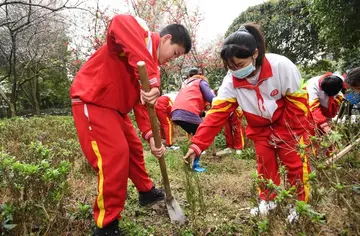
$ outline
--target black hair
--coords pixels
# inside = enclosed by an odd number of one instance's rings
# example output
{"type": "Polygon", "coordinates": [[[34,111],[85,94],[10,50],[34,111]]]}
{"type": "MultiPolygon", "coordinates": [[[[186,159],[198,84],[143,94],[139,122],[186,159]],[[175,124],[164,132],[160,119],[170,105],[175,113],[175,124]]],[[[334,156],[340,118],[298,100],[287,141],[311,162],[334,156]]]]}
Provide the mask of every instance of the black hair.
{"type": "Polygon", "coordinates": [[[347,75],[345,81],[350,87],[360,87],[360,67],[359,67],[352,69],[347,75]]]}
{"type": "Polygon", "coordinates": [[[326,76],[322,81],[320,85],[322,90],[324,91],[326,95],[330,96],[334,96],[338,94],[341,90],[343,87],[343,80],[339,77],[335,75],[329,75],[331,76],[326,76]]]}
{"type": "Polygon", "coordinates": [[[190,35],[188,31],[183,25],[179,24],[169,24],[160,31],[160,37],[165,36],[163,35],[169,34],[172,36],[171,43],[172,44],[177,44],[184,47],[185,51],[185,55],[186,54],[191,50],[192,45],[192,41],[190,35]]]}
{"type": "Polygon", "coordinates": [[[188,77],[191,77],[195,75],[199,75],[200,72],[199,69],[195,67],[196,68],[191,68],[188,73],[188,77]]]}
{"type": "Polygon", "coordinates": [[[252,23],[246,23],[239,28],[239,30],[231,34],[225,39],[220,55],[223,61],[225,67],[232,66],[234,65],[233,57],[242,58],[246,58],[250,57],[254,55],[256,49],[258,49],[258,56],[255,64],[256,68],[262,65],[265,54],[265,42],[264,37],[259,25],[252,23]]]}

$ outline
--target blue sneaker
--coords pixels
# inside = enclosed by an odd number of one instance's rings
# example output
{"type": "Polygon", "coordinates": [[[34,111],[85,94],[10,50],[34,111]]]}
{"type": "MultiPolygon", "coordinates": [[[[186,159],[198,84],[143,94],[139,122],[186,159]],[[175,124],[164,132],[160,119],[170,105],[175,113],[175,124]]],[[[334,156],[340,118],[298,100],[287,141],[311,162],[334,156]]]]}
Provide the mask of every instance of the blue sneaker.
{"type": "Polygon", "coordinates": [[[200,158],[198,158],[200,157],[196,158],[195,157],[194,162],[192,167],[193,171],[198,172],[204,172],[206,169],[200,166],[199,162],[200,158]]]}

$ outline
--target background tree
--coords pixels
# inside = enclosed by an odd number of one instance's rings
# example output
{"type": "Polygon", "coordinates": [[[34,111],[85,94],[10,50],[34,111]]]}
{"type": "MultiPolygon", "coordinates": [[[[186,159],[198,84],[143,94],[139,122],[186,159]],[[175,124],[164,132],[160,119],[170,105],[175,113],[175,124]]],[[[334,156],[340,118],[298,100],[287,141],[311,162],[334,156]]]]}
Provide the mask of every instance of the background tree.
{"type": "MultiPolygon", "coordinates": [[[[23,94],[22,100],[28,102],[31,106],[36,114],[40,114],[40,95],[39,86],[40,72],[45,68],[53,66],[50,57],[64,57],[59,55],[59,51],[55,53],[53,49],[59,49],[58,45],[64,45],[64,37],[66,34],[62,16],[59,11],[70,8],[75,8],[78,2],[71,6],[69,6],[67,1],[63,3],[51,1],[30,1],[6,1],[0,4],[0,37],[1,41],[0,48],[0,57],[3,62],[0,70],[3,75],[1,78],[4,87],[10,89],[10,95],[4,92],[0,93],[3,99],[7,102],[10,109],[10,116],[16,115],[16,110],[22,107],[23,104],[19,104],[19,93],[23,94]],[[59,38],[57,35],[63,35],[59,38]]],[[[66,68],[61,68],[66,71],[66,68]]]]}
{"type": "Polygon", "coordinates": [[[360,30],[359,26],[360,18],[360,1],[356,0],[315,0],[310,4],[311,14],[311,19],[314,24],[316,24],[319,30],[319,36],[322,41],[327,47],[327,52],[332,54],[336,60],[344,60],[343,69],[345,70],[349,68],[355,67],[360,65],[360,52],[359,48],[360,42],[360,30]]]}
{"type": "Polygon", "coordinates": [[[318,53],[323,51],[323,47],[319,40],[317,26],[312,23],[310,19],[310,12],[308,6],[308,0],[280,0],[278,1],[268,1],[250,8],[240,14],[233,22],[226,33],[226,36],[235,31],[243,24],[247,22],[254,22],[261,25],[265,38],[267,49],[269,52],[276,53],[286,56],[296,64],[307,65],[318,53]]]}

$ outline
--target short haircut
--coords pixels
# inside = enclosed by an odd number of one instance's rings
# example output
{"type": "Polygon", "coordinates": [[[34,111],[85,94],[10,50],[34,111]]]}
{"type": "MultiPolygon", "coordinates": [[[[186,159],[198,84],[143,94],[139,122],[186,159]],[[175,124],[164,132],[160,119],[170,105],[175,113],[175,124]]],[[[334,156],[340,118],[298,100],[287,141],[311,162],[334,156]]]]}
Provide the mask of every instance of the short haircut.
{"type": "Polygon", "coordinates": [[[172,36],[171,43],[173,44],[177,44],[185,48],[185,53],[186,55],[191,49],[192,45],[192,41],[190,35],[188,31],[183,25],[179,24],[169,24],[160,31],[160,37],[165,36],[163,35],[169,34],[172,36]]]}
{"type": "Polygon", "coordinates": [[[199,75],[200,71],[198,68],[191,68],[188,73],[188,77],[191,77],[195,75],[199,75]]]}
{"type": "Polygon", "coordinates": [[[341,90],[343,87],[343,80],[339,77],[335,75],[329,75],[331,76],[326,76],[322,81],[320,85],[322,90],[324,91],[326,95],[330,96],[334,96],[338,94],[341,90]]]}

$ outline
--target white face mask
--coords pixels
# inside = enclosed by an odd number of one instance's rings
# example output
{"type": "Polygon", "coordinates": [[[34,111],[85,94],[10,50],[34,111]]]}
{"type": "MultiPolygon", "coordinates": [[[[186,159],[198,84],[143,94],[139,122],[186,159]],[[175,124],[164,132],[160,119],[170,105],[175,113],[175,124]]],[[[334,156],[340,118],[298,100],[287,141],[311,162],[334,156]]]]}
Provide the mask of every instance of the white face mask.
{"type": "MultiPolygon", "coordinates": [[[[233,71],[234,70],[229,69],[232,75],[237,78],[245,78],[250,75],[254,70],[255,72],[256,67],[252,64],[254,63],[252,61],[250,64],[243,68],[241,68],[237,70],[233,71]]],[[[255,58],[254,61],[255,63],[255,58]]]]}

